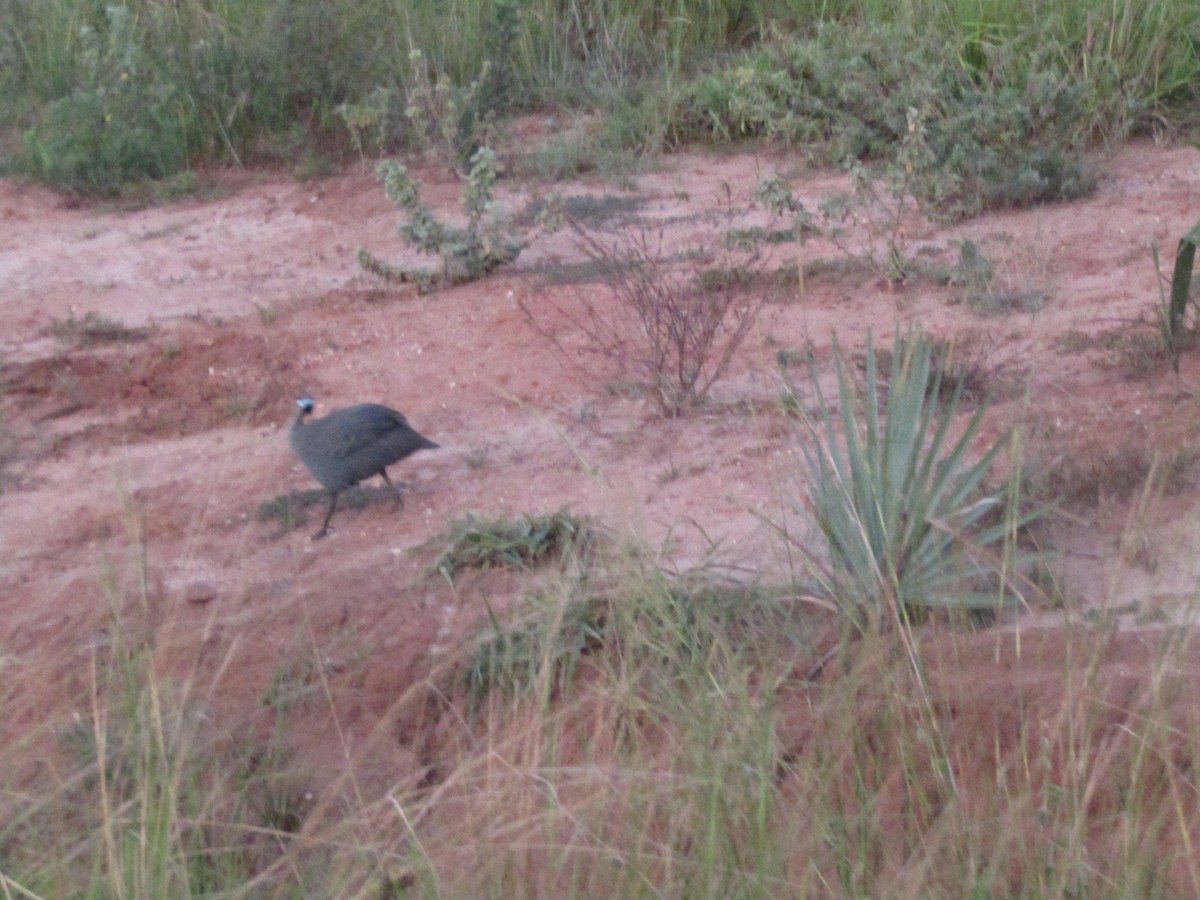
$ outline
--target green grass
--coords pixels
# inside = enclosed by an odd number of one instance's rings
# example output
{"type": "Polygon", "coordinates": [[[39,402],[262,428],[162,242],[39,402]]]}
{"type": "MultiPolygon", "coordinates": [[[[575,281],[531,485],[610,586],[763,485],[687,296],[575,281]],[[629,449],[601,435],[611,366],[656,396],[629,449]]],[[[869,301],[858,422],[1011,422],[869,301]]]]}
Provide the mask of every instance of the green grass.
{"type": "Polygon", "coordinates": [[[449,579],[465,570],[495,567],[526,568],[557,559],[564,561],[573,556],[586,555],[597,536],[595,523],[585,518],[576,517],[564,509],[550,514],[530,515],[509,519],[482,519],[471,513],[450,523],[447,544],[435,563],[435,569],[449,579]]]}
{"type": "Polygon", "coordinates": [[[595,166],[614,170],[613,156],[655,152],[674,140],[762,134],[827,145],[830,158],[887,152],[911,104],[929,121],[948,173],[963,180],[943,202],[964,205],[979,182],[987,188],[982,203],[1023,202],[1080,189],[1076,151],[1101,139],[1193,118],[1200,61],[1196,38],[1200,12],[1191,4],[1162,0],[1134,0],[1098,5],[1082,0],[1037,5],[917,0],[899,4],[767,0],[757,5],[680,0],[665,7],[632,2],[468,0],[335,2],[262,0],[233,4],[135,2],[108,7],[75,0],[16,0],[0,8],[0,109],[8,123],[3,167],[87,194],[113,194],[129,181],[161,179],[208,161],[309,160],[420,146],[416,124],[403,114],[417,99],[480,85],[466,120],[426,123],[446,135],[524,110],[599,113],[579,135],[544,150],[537,172],[569,174],[595,166]],[[413,49],[422,52],[419,70],[409,60],[413,49]]]}
{"type": "MultiPolygon", "coordinates": [[[[998,445],[973,445],[984,402],[945,432],[959,394],[943,392],[935,346],[911,339],[884,366],[868,351],[865,396],[837,357],[838,400],[790,388],[784,402],[801,421],[804,492],[781,498],[781,506],[818,521],[824,553],[803,546],[795,584],[771,585],[661,572],[644,546],[597,554],[596,524],[568,513],[453,522],[435,567],[450,578],[473,568],[504,567],[531,583],[523,601],[414,678],[377,723],[337,705],[329,682],[336,667],[374,666],[348,676],[354,692],[377,691],[408,658],[376,658],[356,640],[305,632],[302,650],[277,663],[251,693],[267,727],[245,728],[223,717],[240,635],[204,628],[156,593],[141,542],[127,592],[103,572],[110,612],[90,642],[62,661],[0,643],[0,895],[9,896],[481,896],[774,897],[779,896],[1168,897],[1200,894],[1195,838],[1200,832],[1200,729],[1191,630],[1172,626],[1123,637],[1111,624],[1124,613],[1155,625],[1155,612],[1112,601],[1058,629],[967,631],[950,619],[893,614],[888,633],[848,627],[889,602],[963,607],[984,574],[983,603],[995,604],[1016,554],[1007,543],[1018,514],[992,528],[983,476],[998,445]],[[396,771],[376,794],[360,787],[349,726],[389,743],[396,771]],[[317,709],[340,745],[315,778],[296,762],[315,729],[287,725],[317,709]],[[46,708],[45,684],[67,685],[46,708]]],[[[486,84],[485,113],[560,105],[599,113],[578,144],[542,150],[570,173],[667,144],[673,135],[735,137],[731,108],[766,111],[746,133],[813,144],[831,160],[844,150],[885,161],[902,143],[908,112],[876,101],[912,89],[938,161],[957,181],[925,185],[949,209],[976,191],[984,205],[1056,198],[1075,177],[1076,152],[1162,119],[1181,119],[1196,99],[1198,11],[1167,0],[1039,5],[941,0],[668,4],[528,1],[514,31],[503,4],[346,2],[130,3],[122,14],[70,0],[19,0],[0,8],[0,108],[22,131],[4,136],[29,174],[82,192],[103,194],[209,160],[321,155],[349,137],[338,105],[407,86],[410,48],[423,49],[431,78],[469,85],[487,57],[505,78],[486,84]],[[769,105],[798,93],[828,101],[817,111],[769,105]],[[805,53],[824,68],[802,78],[780,65],[805,53]],[[968,96],[981,123],[949,103],[968,96]],[[917,25],[935,48],[908,41],[917,25]],[[949,139],[983,134],[979,147],[949,139]]],[[[1185,481],[1195,457],[1137,450],[1075,458],[1044,473],[1052,496],[1130,495],[1148,480],[1185,481]]],[[[132,329],[87,317],[54,326],[69,341],[139,339],[132,329]]],[[[289,530],[324,493],[316,490],[264,503],[259,517],[289,530]]],[[[993,276],[964,252],[963,288],[988,296],[993,276]]],[[[1108,350],[1163,365],[1152,336],[1108,350]]],[[[1173,337],[1188,325],[1178,302],[1163,308],[1173,337]]],[[[796,236],[782,231],[731,235],[746,245],[796,236]]],[[[814,363],[811,351],[781,348],[780,364],[814,363]]],[[[354,153],[407,141],[396,132],[354,153]]],[[[601,204],[596,221],[632,212],[601,204]]]]}
{"type": "MultiPolygon", "coordinates": [[[[345,727],[331,680],[345,667],[392,671],[395,659],[375,659],[352,631],[332,635],[301,625],[297,650],[276,665],[258,700],[271,727],[240,732],[221,720],[225,681],[237,671],[236,641],[206,643],[193,669],[177,655],[178,625],[141,570],[133,597],[109,586],[110,617],[85,662],[75,714],[43,716],[33,730],[3,733],[9,760],[35,749],[54,764],[19,786],[0,775],[0,885],[12,896],[598,896],[661,897],[892,896],[1064,897],[1187,896],[1200,889],[1200,872],[1188,843],[1200,823],[1194,772],[1200,767],[1200,737],[1190,645],[1180,628],[1122,637],[1111,624],[1127,607],[1115,603],[1067,628],[973,633],[941,625],[848,640],[835,615],[797,584],[761,585],[722,578],[711,568],[667,576],[635,545],[545,580],[503,623],[495,621],[394,699],[377,739],[402,748],[390,786],[368,790],[349,745],[315,777],[301,762],[310,727],[288,728],[288,717],[323,712],[336,735],[345,727]]],[[[28,711],[21,683],[40,674],[5,647],[0,721],[15,721],[28,711]]]]}

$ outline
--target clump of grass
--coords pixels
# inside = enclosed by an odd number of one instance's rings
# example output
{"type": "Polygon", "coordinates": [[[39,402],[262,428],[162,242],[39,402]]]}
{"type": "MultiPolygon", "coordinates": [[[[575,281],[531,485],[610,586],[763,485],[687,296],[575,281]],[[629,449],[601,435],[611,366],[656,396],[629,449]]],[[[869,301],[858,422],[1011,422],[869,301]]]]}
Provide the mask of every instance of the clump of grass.
{"type": "Polygon", "coordinates": [[[462,674],[473,711],[491,693],[497,690],[508,696],[524,696],[545,678],[557,695],[570,684],[579,661],[587,653],[604,643],[610,621],[609,601],[603,597],[572,592],[564,600],[548,593],[529,596],[513,622],[502,625],[492,616],[489,630],[479,638],[478,646],[466,661],[462,674]]]}
{"type": "Polygon", "coordinates": [[[1173,449],[1147,445],[1144,439],[1109,442],[1064,450],[1059,436],[1052,432],[1036,444],[1023,473],[1025,494],[1047,504],[1056,504],[1069,508],[1096,508],[1106,503],[1126,501],[1145,489],[1149,481],[1153,480],[1155,489],[1169,495],[1178,493],[1189,486],[1196,470],[1197,451],[1183,444],[1173,449]]]}
{"type": "Polygon", "coordinates": [[[585,225],[593,229],[613,229],[633,223],[637,219],[637,214],[647,203],[646,197],[625,194],[607,193],[602,195],[585,194],[543,197],[532,200],[514,218],[514,223],[523,227],[530,227],[549,218],[557,223],[564,219],[585,225]]]}
{"type": "Polygon", "coordinates": [[[181,85],[155,68],[140,42],[135,14],[126,6],[112,5],[105,8],[104,21],[79,28],[78,71],[74,88],[46,105],[37,124],[24,135],[27,163],[35,177],[83,193],[109,195],[117,193],[126,182],[139,178],[161,178],[182,169],[188,155],[188,136],[171,110],[185,102],[181,85]]]}
{"type": "Polygon", "coordinates": [[[467,569],[495,567],[528,568],[555,559],[562,560],[588,553],[597,537],[596,524],[589,519],[576,517],[564,509],[551,514],[522,516],[512,519],[481,519],[473,514],[450,522],[448,544],[434,564],[435,569],[448,579],[467,569]]]}
{"type": "Polygon", "coordinates": [[[539,686],[561,700],[573,693],[573,677],[583,657],[597,653],[622,654],[663,671],[664,677],[675,677],[704,663],[717,647],[749,647],[789,617],[788,606],[780,599],[787,591],[720,580],[702,572],[675,576],[640,565],[617,571],[584,570],[567,575],[554,588],[529,595],[510,621],[502,625],[493,614],[462,670],[473,709],[494,691],[506,698],[527,696],[539,686]]]}
{"type": "MultiPolygon", "coordinates": [[[[74,716],[55,721],[56,706],[24,719],[54,733],[54,742],[42,742],[40,752],[70,773],[65,779],[37,777],[27,785],[11,784],[8,769],[2,777],[6,798],[4,821],[0,825],[5,891],[31,896],[188,896],[211,890],[214,885],[245,884],[270,867],[288,841],[277,822],[258,816],[252,798],[273,793],[271,784],[281,777],[280,759],[263,757],[253,772],[243,766],[245,757],[220,728],[211,733],[206,706],[185,663],[166,676],[161,640],[165,629],[151,612],[164,602],[149,592],[144,570],[140,570],[141,595],[126,596],[112,584],[108,590],[112,611],[79,672],[79,696],[54,698],[56,703],[76,704],[74,716]],[[262,830],[273,831],[271,850],[251,850],[262,830]]],[[[25,741],[40,742],[46,733],[20,734],[4,731],[6,756],[25,741]]],[[[9,705],[15,698],[5,695],[6,715],[22,713],[9,705]]],[[[22,668],[13,672],[19,677],[30,677],[22,668]]]]}
{"type": "Polygon", "coordinates": [[[66,320],[56,319],[51,324],[51,334],[61,342],[85,346],[106,343],[130,343],[146,340],[149,335],[148,329],[144,328],[127,326],[117,320],[92,311],[87,313],[80,320],[72,312],[66,320]]]}
{"type": "Polygon", "coordinates": [[[1097,359],[1095,363],[1101,367],[1118,373],[1127,380],[1135,381],[1149,378],[1162,369],[1164,363],[1173,363],[1175,353],[1180,352],[1191,340],[1184,332],[1175,333],[1170,344],[1166,343],[1165,332],[1123,328],[1110,330],[1099,336],[1099,343],[1105,352],[1104,356],[1097,359]]]}

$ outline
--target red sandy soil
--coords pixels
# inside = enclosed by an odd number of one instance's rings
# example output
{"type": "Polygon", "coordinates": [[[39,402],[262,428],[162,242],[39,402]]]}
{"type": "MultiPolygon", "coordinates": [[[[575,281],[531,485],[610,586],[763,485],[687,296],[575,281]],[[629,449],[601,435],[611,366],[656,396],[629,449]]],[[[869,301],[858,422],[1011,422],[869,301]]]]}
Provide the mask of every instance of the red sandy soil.
{"type": "MultiPolygon", "coordinates": [[[[905,237],[913,254],[951,266],[962,238],[974,240],[1012,290],[1045,293],[1039,312],[979,313],[961,300],[963,289],[916,277],[895,287],[864,271],[828,269],[809,275],[806,292],[773,296],[706,409],[675,418],[660,417],[650,398],[610,389],[620,371],[580,377],[527,322],[518,304],[540,311],[567,349],[583,346],[558,313],[586,294],[606,302],[604,283],[547,284],[549,274],[584,259],[567,232],[537,237],[515,265],[480,282],[420,295],[410,287],[385,289],[359,269],[353,253],[361,246],[388,260],[410,259],[393,230],[399,216],[371,174],[358,169],[306,184],[275,174],[221,174],[222,197],[130,212],[80,208],[41,188],[0,179],[0,374],[0,487],[0,648],[5,740],[84,715],[93,656],[115,641],[114,621],[157,646],[165,670],[221,678],[208,715],[227,728],[262,727],[262,696],[274,677],[320,652],[330,674],[342,735],[312,730],[297,746],[315,760],[366,739],[394,700],[487,621],[484,596],[499,610],[522,590],[523,575],[485,572],[452,585],[429,571],[450,520],[472,511],[490,517],[569,509],[644,539],[673,568],[714,560],[773,577],[786,575],[786,555],[765,521],[791,521],[800,471],[793,427],[781,410],[777,350],[810,346],[826,362],[835,331],[842,346],[861,350],[868,327],[886,342],[897,323],[919,322],[936,334],[968,341],[1004,391],[988,419],[988,434],[1023,422],[1029,457],[1048,470],[1068,464],[1103,474],[1123,461],[1176,456],[1180,469],[1165,495],[1142,508],[1135,492],[1078,504],[1047,528],[1071,605],[1121,608],[1123,629],[1151,628],[1189,613],[1200,575],[1196,467],[1186,449],[1197,444],[1199,353],[1186,351],[1178,378],[1161,359],[1141,373],[1120,352],[1131,335],[1153,348],[1157,283],[1149,247],[1157,241],[1169,272],[1176,244],[1200,210],[1200,153],[1139,142],[1097,162],[1099,189],[1078,203],[984,216],[949,228],[914,222],[905,237]],[[261,502],[316,485],[287,447],[294,397],[307,391],[318,399],[318,412],[366,400],[395,406],[443,449],[419,454],[392,469],[407,495],[402,513],[384,501],[338,512],[330,537],[313,543],[320,508],[310,509],[308,526],[286,534],[255,517],[261,502]],[[143,340],[83,345],[55,337],[64,322],[91,313],[147,330],[143,340]]],[[[807,208],[847,183],[840,174],[807,171],[786,156],[682,154],[660,159],[627,190],[598,182],[554,185],[559,194],[639,197],[643,205],[597,228],[665,227],[667,248],[721,248],[728,228],[768,222],[749,202],[759,178],[777,169],[792,174],[807,208]]],[[[381,742],[362,764],[384,786],[429,763],[403,741],[381,742]]],[[[461,184],[431,167],[420,171],[426,202],[444,216],[456,214],[461,184]]],[[[842,259],[837,249],[815,240],[776,248],[771,263],[842,259]]],[[[518,211],[536,188],[503,181],[500,199],[518,211]]],[[[1056,628],[1052,614],[1027,613],[1029,627],[1056,628]]]]}

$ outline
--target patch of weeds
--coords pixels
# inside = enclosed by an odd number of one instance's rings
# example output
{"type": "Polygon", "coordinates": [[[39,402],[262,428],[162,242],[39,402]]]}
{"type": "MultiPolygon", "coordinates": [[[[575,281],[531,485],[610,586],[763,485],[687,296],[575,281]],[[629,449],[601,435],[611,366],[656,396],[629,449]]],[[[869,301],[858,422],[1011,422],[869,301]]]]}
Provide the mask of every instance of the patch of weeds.
{"type": "MultiPolygon", "coordinates": [[[[592,262],[612,272],[609,284],[612,300],[602,301],[586,293],[569,309],[550,299],[547,304],[587,339],[586,351],[591,357],[642,380],[652,391],[663,415],[674,416],[703,403],[713,385],[722,377],[765,302],[765,292],[746,288],[745,270],[693,263],[689,272],[682,271],[676,261],[678,255],[664,252],[662,231],[654,235],[643,229],[635,235],[606,243],[574,224],[579,247],[592,262]]],[[[527,321],[558,350],[562,359],[587,378],[595,380],[601,372],[580,361],[578,352],[568,351],[542,322],[545,311],[522,300],[519,305],[527,321]]]]}
{"type": "Polygon", "coordinates": [[[1143,447],[1126,443],[1113,446],[1094,446],[1067,451],[1051,446],[1030,454],[1023,473],[1024,483],[1022,494],[1036,501],[1079,508],[1096,507],[1107,501],[1123,501],[1133,496],[1145,486],[1153,465],[1153,453],[1143,447]]]}
{"type": "Polygon", "coordinates": [[[592,260],[584,260],[578,262],[564,263],[556,261],[543,263],[539,268],[538,284],[540,288],[563,286],[609,283],[618,270],[612,263],[592,260]]]}
{"type": "Polygon", "coordinates": [[[441,256],[441,270],[400,267],[383,262],[364,249],[358,250],[358,260],[363,269],[387,282],[396,283],[412,282],[424,290],[477,280],[514,261],[527,245],[493,203],[492,193],[496,176],[494,151],[483,146],[472,156],[469,178],[463,190],[463,202],[468,218],[467,227],[460,228],[440,222],[420,201],[420,184],[412,179],[404,165],[393,160],[385,160],[376,168],[388,198],[407,214],[408,221],[399,223],[396,229],[406,244],[426,253],[441,256]]]}
{"type": "Polygon", "coordinates": [[[489,456],[489,448],[486,446],[480,446],[471,450],[467,455],[465,460],[469,470],[474,471],[478,471],[484,468],[487,464],[489,456]]]}
{"type": "Polygon", "coordinates": [[[848,281],[857,281],[870,278],[875,272],[874,267],[860,257],[839,257],[837,258],[819,258],[806,262],[804,266],[804,279],[825,278],[833,280],[844,279],[848,281]]]}
{"type": "Polygon", "coordinates": [[[797,282],[797,274],[794,268],[783,267],[779,269],[765,270],[749,265],[739,263],[727,265],[714,265],[697,270],[697,286],[706,291],[727,291],[758,292],[767,297],[775,293],[795,286],[797,282]]]}
{"type": "Polygon", "coordinates": [[[514,175],[547,183],[556,183],[585,176],[599,177],[622,190],[636,190],[636,175],[647,167],[650,157],[665,147],[665,128],[662,106],[669,104],[666,87],[661,94],[652,87],[632,90],[616,88],[607,99],[605,114],[600,116],[581,114],[573,121],[557,127],[554,134],[514,160],[514,175]]]}
{"type": "Polygon", "coordinates": [[[107,343],[130,343],[146,340],[149,336],[148,329],[127,326],[116,320],[94,312],[89,312],[81,319],[77,319],[73,313],[65,320],[55,319],[50,326],[51,334],[61,342],[84,346],[107,343]]]}
{"type": "Polygon", "coordinates": [[[995,266],[971,239],[964,239],[959,244],[959,253],[957,262],[947,275],[947,284],[962,288],[964,297],[969,306],[976,307],[990,294],[995,275],[995,266]]]}
{"type": "Polygon", "coordinates": [[[277,667],[272,673],[271,679],[259,698],[261,704],[278,712],[292,709],[306,699],[316,694],[321,689],[318,673],[311,660],[307,659],[300,663],[277,667]]]}
{"type": "Polygon", "coordinates": [[[483,105],[485,86],[491,74],[491,62],[485,60],[478,75],[466,85],[456,85],[447,77],[434,77],[422,51],[414,48],[409,55],[410,72],[406,84],[406,102],[404,114],[408,122],[409,132],[419,147],[432,151],[446,163],[450,171],[457,171],[468,166],[472,157],[485,143],[484,133],[494,114],[483,105]]]}
{"type": "Polygon", "coordinates": [[[526,569],[554,559],[563,560],[588,554],[597,538],[596,524],[589,519],[576,517],[564,509],[548,515],[527,515],[511,519],[481,519],[473,514],[450,522],[448,544],[434,564],[435,569],[448,579],[467,569],[497,567],[526,569]]]}
{"type": "Polygon", "coordinates": [[[181,232],[188,227],[189,223],[181,221],[156,229],[151,229],[138,235],[137,239],[141,241],[147,241],[156,240],[176,234],[181,232]]]}
{"type": "Polygon", "coordinates": [[[707,572],[670,576],[663,572],[638,569],[599,589],[595,580],[573,579],[554,592],[529,595],[512,622],[503,625],[493,616],[464,667],[463,677],[469,687],[473,710],[489,694],[527,695],[539,688],[551,696],[562,697],[571,687],[572,678],[583,658],[605,647],[644,677],[673,683],[697,674],[711,680],[714,661],[762,641],[765,636],[777,637],[789,612],[779,598],[790,593],[715,579],[707,572]]]}
{"type": "Polygon", "coordinates": [[[660,487],[678,479],[683,475],[683,471],[676,463],[671,462],[665,470],[656,477],[656,482],[660,487]]]}
{"type": "MultiPolygon", "coordinates": [[[[989,357],[995,342],[983,332],[969,330],[952,338],[936,338],[921,334],[915,339],[928,342],[931,361],[928,391],[941,402],[947,402],[957,395],[961,403],[980,403],[1003,392],[996,390],[1008,386],[1003,365],[992,363],[989,357]]],[[[890,370],[893,351],[884,348],[876,351],[879,369],[890,370]]],[[[902,334],[898,339],[898,353],[908,353],[908,336],[902,334]]],[[[866,369],[865,355],[858,359],[860,368],[866,369]]]]}
{"type": "Polygon", "coordinates": [[[660,487],[680,478],[697,476],[707,471],[707,465],[700,463],[693,463],[683,468],[672,461],[667,468],[656,477],[656,482],[660,487]]]}
{"type": "Polygon", "coordinates": [[[634,400],[642,398],[646,394],[647,388],[644,382],[623,378],[617,378],[604,383],[603,391],[607,396],[634,400]]]}
{"type": "Polygon", "coordinates": [[[291,176],[301,183],[320,180],[330,177],[338,171],[340,164],[338,159],[328,153],[307,146],[296,153],[290,169],[291,176]]]}
{"type": "Polygon", "coordinates": [[[369,655],[369,651],[354,628],[338,628],[330,639],[330,645],[323,649],[307,646],[294,658],[276,667],[268,684],[259,697],[260,703],[271,708],[277,713],[288,712],[322,690],[322,680],[330,673],[342,672],[360,662],[369,655]]]}
{"type": "Polygon", "coordinates": [[[281,307],[280,303],[273,303],[268,306],[264,306],[258,302],[252,301],[260,322],[264,326],[269,326],[275,324],[279,319],[281,307]]]}
{"type": "Polygon", "coordinates": [[[1072,328],[1056,336],[1053,340],[1051,346],[1060,353],[1069,355],[1081,353],[1102,346],[1102,339],[1077,329],[1072,328]]]}
{"type": "Polygon", "coordinates": [[[748,228],[732,229],[726,233],[726,244],[731,249],[752,252],[766,245],[786,243],[797,240],[797,234],[793,228],[779,228],[769,229],[758,226],[748,228]]]}
{"type": "Polygon", "coordinates": [[[1037,559],[1032,563],[1026,576],[1027,581],[1035,596],[1039,598],[1042,606],[1052,609],[1066,609],[1070,603],[1070,599],[1066,593],[1062,581],[1044,559],[1037,559]]]}
{"type": "Polygon", "coordinates": [[[490,628],[479,640],[478,647],[466,662],[462,675],[467,687],[472,712],[490,694],[497,691],[507,695],[528,693],[545,677],[557,694],[569,683],[580,660],[585,654],[603,645],[611,622],[610,602],[600,596],[571,591],[565,598],[538,593],[528,598],[513,624],[501,625],[493,616],[490,628]]]}
{"type": "Polygon", "coordinates": [[[254,412],[261,400],[240,391],[236,391],[221,399],[221,409],[224,417],[235,421],[244,419],[254,412]]]}
{"type": "Polygon", "coordinates": [[[798,365],[808,365],[815,361],[815,348],[811,341],[807,341],[804,346],[795,348],[791,347],[782,347],[776,351],[775,359],[778,366],[785,370],[798,365]]]}
{"type": "Polygon", "coordinates": [[[255,805],[255,810],[264,827],[271,830],[275,835],[294,835],[300,832],[308,809],[311,805],[310,798],[312,793],[297,785],[268,784],[255,805]]]}
{"type": "Polygon", "coordinates": [[[826,23],[810,38],[782,42],[750,52],[720,70],[688,84],[672,110],[671,131],[680,138],[725,141],[761,137],[813,148],[827,162],[882,160],[888,167],[900,161],[917,111],[930,163],[911,173],[909,192],[927,208],[947,217],[969,216],[984,210],[1077,198],[1094,186],[1083,159],[1090,114],[1088,83],[1066,76],[1053,52],[1040,53],[1018,65],[991,69],[984,78],[963,64],[956,47],[934,34],[917,34],[895,24],[850,27],[826,23]]]}
{"type": "Polygon", "coordinates": [[[1120,618],[1124,616],[1140,616],[1144,605],[1139,601],[1132,601],[1123,605],[1089,609],[1084,612],[1084,620],[1102,629],[1108,630],[1117,626],[1120,618]]]}
{"type": "Polygon", "coordinates": [[[794,385],[787,385],[780,393],[778,404],[781,415],[791,418],[800,418],[807,414],[802,400],[795,390],[794,385]]]}
{"type": "Polygon", "coordinates": [[[394,142],[393,137],[399,115],[397,97],[395,92],[378,85],[359,102],[344,101],[333,110],[343,121],[350,135],[351,143],[365,166],[367,155],[375,156],[392,149],[394,142]]]}
{"type": "Polygon", "coordinates": [[[321,489],[299,492],[293,492],[279,495],[261,503],[257,508],[256,519],[262,523],[275,522],[279,523],[279,530],[273,537],[280,537],[305,526],[307,518],[305,514],[306,509],[327,499],[327,493],[321,489]]]}
{"type": "Polygon", "coordinates": [[[975,311],[986,314],[1008,315],[1014,312],[1028,314],[1036,313],[1044,307],[1048,295],[1047,291],[1039,289],[1002,289],[998,288],[981,294],[967,294],[966,299],[975,311]]]}
{"type": "Polygon", "coordinates": [[[8,488],[20,483],[19,477],[13,475],[7,470],[17,460],[19,456],[17,439],[10,429],[0,420],[0,495],[4,494],[8,488]]]}
{"type": "Polygon", "coordinates": [[[276,713],[275,727],[265,743],[257,743],[241,748],[238,768],[233,774],[240,801],[253,816],[253,820],[260,829],[269,829],[274,850],[286,836],[299,833],[312,806],[313,792],[304,781],[289,770],[289,760],[294,755],[283,739],[281,724],[290,704],[269,702],[264,699],[264,705],[270,705],[276,713]]]}
{"type": "MultiPolygon", "coordinates": [[[[183,85],[171,75],[169,67],[158,67],[139,38],[138,14],[124,5],[112,4],[105,7],[102,21],[79,26],[74,88],[46,105],[34,126],[24,134],[25,164],[34,177],[54,185],[89,195],[114,196],[129,182],[146,178],[161,179],[183,169],[188,157],[188,133],[176,110],[188,104],[183,85]]],[[[157,18],[158,12],[148,8],[145,14],[157,18]]]]}
{"type": "MultiPolygon", "coordinates": [[[[1161,334],[1145,330],[1114,329],[1099,336],[1100,345],[1106,354],[1094,362],[1101,368],[1119,373],[1125,380],[1134,381],[1147,379],[1162,369],[1165,364],[1171,361],[1169,349],[1165,345],[1161,334]]],[[[1176,346],[1183,347],[1182,341],[1176,346]]]]}
{"type": "Polygon", "coordinates": [[[1200,448],[1187,444],[1183,444],[1170,453],[1161,461],[1159,472],[1163,492],[1168,495],[1179,494],[1192,485],[1200,456],[1200,448]]]}
{"type": "Polygon", "coordinates": [[[882,176],[855,159],[846,163],[852,185],[850,192],[831,195],[821,201],[814,216],[795,197],[788,183],[778,174],[763,179],[756,189],[756,197],[775,217],[791,217],[792,225],[786,230],[803,246],[808,235],[815,233],[832,243],[849,259],[856,261],[890,284],[898,284],[920,268],[907,247],[910,219],[920,215],[920,206],[913,192],[915,181],[934,163],[926,141],[924,124],[918,109],[908,109],[908,129],[901,140],[896,163],[885,166],[882,176]]]}
{"type": "Polygon", "coordinates": [[[215,194],[196,171],[189,169],[152,181],[149,186],[150,196],[153,205],[165,205],[200,196],[210,198],[215,194]]]}

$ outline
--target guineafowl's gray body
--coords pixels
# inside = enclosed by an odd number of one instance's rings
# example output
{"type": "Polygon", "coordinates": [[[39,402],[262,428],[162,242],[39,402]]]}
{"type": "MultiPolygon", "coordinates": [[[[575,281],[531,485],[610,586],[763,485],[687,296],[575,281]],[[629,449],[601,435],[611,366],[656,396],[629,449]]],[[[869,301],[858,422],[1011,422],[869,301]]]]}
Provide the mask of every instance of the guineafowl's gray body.
{"type": "Polygon", "coordinates": [[[437,449],[439,445],[427,439],[414,430],[401,413],[380,404],[362,404],[333,411],[323,418],[308,422],[303,421],[313,411],[314,401],[303,396],[297,402],[299,410],[292,424],[290,438],[292,449],[312,474],[330,493],[330,504],[322,527],[312,538],[318,539],[326,535],[340,492],[375,474],[381,475],[395,496],[397,506],[403,507],[401,495],[387,474],[386,468],[421,449],[437,449]]]}

